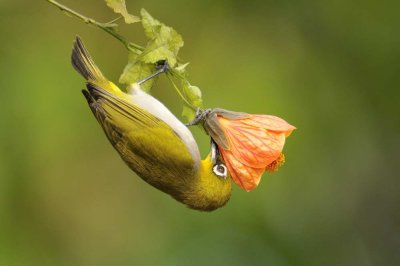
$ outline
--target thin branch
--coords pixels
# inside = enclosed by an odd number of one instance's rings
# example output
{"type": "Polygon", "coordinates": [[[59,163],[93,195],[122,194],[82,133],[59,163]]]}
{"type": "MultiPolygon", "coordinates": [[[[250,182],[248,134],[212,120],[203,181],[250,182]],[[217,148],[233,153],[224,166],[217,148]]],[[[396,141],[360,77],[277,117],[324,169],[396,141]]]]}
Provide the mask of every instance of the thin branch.
{"type": "Polygon", "coordinates": [[[139,53],[145,49],[141,46],[136,44],[129,41],[121,35],[116,32],[114,28],[118,25],[117,24],[109,23],[102,23],[95,20],[91,18],[89,18],[75,11],[70,8],[63,5],[54,0],[45,0],[48,2],[59,8],[61,11],[71,15],[83,21],[84,23],[93,25],[106,32],[121,42],[128,50],[137,54],[141,54],[139,53]]]}
{"type": "Polygon", "coordinates": [[[171,76],[167,71],[166,75],[172,84],[175,89],[177,93],[181,98],[185,104],[193,110],[195,111],[198,109],[190,103],[184,96],[177,86],[176,85],[174,81],[172,80],[171,76]]]}

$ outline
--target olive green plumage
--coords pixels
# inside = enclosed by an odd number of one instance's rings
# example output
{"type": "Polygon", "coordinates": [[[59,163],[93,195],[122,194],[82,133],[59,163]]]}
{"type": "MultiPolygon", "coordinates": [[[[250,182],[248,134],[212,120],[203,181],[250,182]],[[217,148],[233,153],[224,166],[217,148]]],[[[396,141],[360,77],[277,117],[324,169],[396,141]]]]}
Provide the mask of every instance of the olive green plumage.
{"type": "Polygon", "coordinates": [[[205,160],[200,160],[198,149],[190,132],[171,114],[167,108],[154,98],[142,91],[137,85],[130,88],[134,93],[128,94],[123,92],[114,84],[106,79],[90,57],[81,40],[77,38],[75,42],[72,57],[72,63],[75,68],[87,81],[87,90],[82,91],[90,107],[110,142],[128,166],[140,176],[143,180],[191,208],[201,210],[213,210],[224,205],[229,199],[231,192],[231,182],[226,173],[224,175],[215,170],[215,166],[224,167],[219,157],[208,155],[205,160]]]}

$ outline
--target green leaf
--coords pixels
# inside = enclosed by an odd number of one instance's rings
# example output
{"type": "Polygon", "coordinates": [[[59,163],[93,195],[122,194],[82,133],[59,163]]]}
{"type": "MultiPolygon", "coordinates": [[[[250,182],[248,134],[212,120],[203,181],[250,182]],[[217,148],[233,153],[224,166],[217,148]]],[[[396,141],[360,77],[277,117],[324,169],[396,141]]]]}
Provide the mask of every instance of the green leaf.
{"type": "Polygon", "coordinates": [[[129,14],[127,10],[125,0],[105,0],[106,4],[116,13],[118,13],[122,15],[123,16],[126,23],[129,24],[133,23],[141,21],[140,20],[140,18],[136,16],[129,14]]]}
{"type": "Polygon", "coordinates": [[[173,53],[165,44],[159,43],[158,43],[157,39],[155,40],[150,42],[143,52],[140,56],[140,60],[145,62],[148,63],[153,63],[153,64],[161,60],[167,60],[170,66],[174,66],[176,63],[176,54],[173,53]]]}
{"type": "Polygon", "coordinates": [[[168,60],[169,66],[174,67],[177,62],[177,55],[179,50],[183,45],[184,43],[181,36],[172,28],[162,23],[155,19],[143,8],[141,11],[142,20],[142,24],[146,35],[149,41],[145,49],[140,57],[143,62],[150,63],[154,63],[161,60],[168,60]]]}
{"type": "Polygon", "coordinates": [[[159,33],[162,23],[152,17],[146,10],[142,8],[140,12],[142,17],[142,23],[145,33],[146,37],[149,39],[155,39],[159,33]]]}
{"type": "Polygon", "coordinates": [[[179,65],[174,68],[174,69],[177,73],[183,77],[185,77],[186,73],[186,68],[190,63],[188,62],[184,64],[177,64],[179,65]]]}
{"type": "MultiPolygon", "coordinates": [[[[130,53],[128,59],[128,63],[125,67],[120,77],[119,82],[123,84],[129,85],[137,82],[148,76],[156,71],[154,64],[151,64],[136,60],[138,58],[137,54],[130,53]]],[[[148,92],[151,88],[156,78],[152,78],[141,85],[142,89],[148,92]]]]}
{"type": "Polygon", "coordinates": [[[186,102],[183,107],[182,114],[183,118],[188,122],[192,121],[195,117],[197,108],[202,108],[202,94],[200,89],[196,86],[191,85],[187,80],[183,80],[182,85],[182,92],[183,96],[186,100],[186,102]]]}
{"type": "Polygon", "coordinates": [[[184,81],[183,84],[183,94],[187,101],[194,107],[202,108],[202,94],[200,89],[196,86],[190,85],[190,83],[186,81],[184,81]]]}
{"type": "Polygon", "coordinates": [[[184,104],[183,106],[182,115],[182,116],[185,121],[185,122],[189,122],[193,121],[196,115],[195,111],[191,108],[184,104]]]}
{"type": "MultiPolygon", "coordinates": [[[[182,37],[173,29],[165,25],[152,17],[146,10],[141,9],[142,23],[148,42],[144,50],[138,54],[133,52],[129,53],[128,62],[120,78],[120,82],[129,85],[133,83],[136,83],[142,79],[152,74],[156,71],[155,66],[156,63],[161,60],[167,60],[169,65],[173,68],[177,63],[177,55],[179,50],[183,45],[182,37]]],[[[154,77],[141,86],[144,90],[149,91],[154,82],[154,77]]],[[[184,64],[180,71],[184,72],[184,64]]]]}

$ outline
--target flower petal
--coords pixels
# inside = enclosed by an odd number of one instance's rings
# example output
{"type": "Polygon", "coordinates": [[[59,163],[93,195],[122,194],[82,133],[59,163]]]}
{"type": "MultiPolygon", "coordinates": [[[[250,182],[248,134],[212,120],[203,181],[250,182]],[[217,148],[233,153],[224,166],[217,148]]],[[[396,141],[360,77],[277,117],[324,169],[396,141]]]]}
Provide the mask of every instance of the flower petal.
{"type": "Polygon", "coordinates": [[[220,117],[219,120],[225,130],[225,133],[229,143],[230,150],[235,158],[243,164],[253,168],[264,168],[278,158],[282,151],[285,141],[285,133],[281,132],[269,131],[264,128],[251,125],[250,119],[232,120],[228,120],[220,117]]]}
{"type": "Polygon", "coordinates": [[[231,152],[227,150],[221,149],[220,151],[227,167],[231,177],[236,184],[247,191],[249,191],[256,187],[259,184],[261,177],[265,170],[264,168],[253,168],[246,165],[237,160],[231,152]]]}
{"type": "Polygon", "coordinates": [[[297,128],[293,126],[288,123],[284,120],[278,117],[270,115],[253,115],[252,114],[251,119],[246,119],[240,120],[245,124],[253,127],[257,127],[267,129],[271,131],[281,132],[285,132],[286,137],[290,135],[290,133],[297,128]]]}

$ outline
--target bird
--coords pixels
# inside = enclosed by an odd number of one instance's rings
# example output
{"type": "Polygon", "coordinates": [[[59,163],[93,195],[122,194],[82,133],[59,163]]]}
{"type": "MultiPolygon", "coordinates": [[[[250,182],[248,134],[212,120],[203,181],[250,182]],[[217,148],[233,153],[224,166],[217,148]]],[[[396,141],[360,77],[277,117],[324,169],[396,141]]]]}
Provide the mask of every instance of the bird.
{"type": "Polygon", "coordinates": [[[231,178],[215,143],[211,141],[210,151],[206,157],[202,159],[196,142],[190,130],[163,104],[155,98],[141,89],[140,82],[129,85],[126,93],[104,76],[93,60],[81,39],[76,37],[73,46],[71,61],[74,68],[86,81],[86,88],[82,92],[91,110],[104,132],[109,141],[129,168],[135,172],[144,181],[192,209],[202,211],[212,211],[225,205],[231,197],[231,178]]]}

